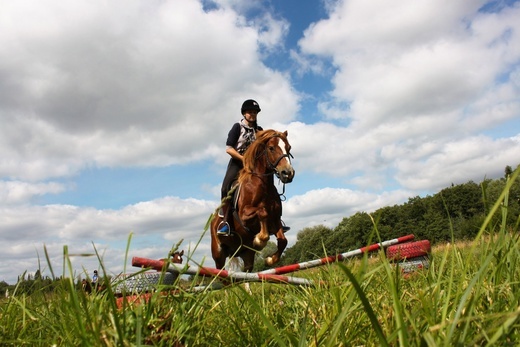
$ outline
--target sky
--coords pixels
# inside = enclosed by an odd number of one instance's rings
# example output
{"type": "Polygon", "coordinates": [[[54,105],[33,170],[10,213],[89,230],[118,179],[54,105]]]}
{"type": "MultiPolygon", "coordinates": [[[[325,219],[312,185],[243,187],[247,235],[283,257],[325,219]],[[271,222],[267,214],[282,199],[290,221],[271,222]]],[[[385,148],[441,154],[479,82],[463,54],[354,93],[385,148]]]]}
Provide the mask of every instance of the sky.
{"type": "Polygon", "coordinates": [[[520,164],[520,1],[418,0],[336,0],[69,0],[0,0],[0,243],[0,280],[14,285],[23,272],[61,275],[83,277],[99,267],[96,251],[110,275],[134,271],[130,257],[163,258],[179,241],[192,262],[214,267],[209,248],[210,236],[203,228],[219,202],[221,184],[229,157],[224,151],[227,134],[233,124],[241,119],[240,106],[245,99],[256,99],[262,110],[257,120],[264,129],[288,130],[296,174],[293,182],[284,186],[283,219],[292,229],[286,234],[291,248],[299,230],[318,225],[334,228],[341,220],[358,212],[373,212],[379,208],[407,202],[411,197],[432,195],[449,185],[502,177],[505,167],[520,164]],[[73,268],[62,269],[65,247],[73,268]]]}

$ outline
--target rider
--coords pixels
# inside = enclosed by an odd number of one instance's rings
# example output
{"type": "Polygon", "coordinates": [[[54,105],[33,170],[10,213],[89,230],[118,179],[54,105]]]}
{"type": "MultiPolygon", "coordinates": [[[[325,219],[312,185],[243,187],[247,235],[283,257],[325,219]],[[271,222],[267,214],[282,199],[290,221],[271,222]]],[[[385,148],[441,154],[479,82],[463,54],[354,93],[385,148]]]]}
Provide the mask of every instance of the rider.
{"type": "MultiPolygon", "coordinates": [[[[223,218],[222,222],[218,226],[217,234],[224,235],[229,235],[231,229],[228,220],[231,203],[230,198],[226,198],[233,183],[238,177],[239,172],[243,167],[243,155],[247,148],[253,143],[256,138],[256,132],[263,130],[257,123],[257,115],[261,110],[258,103],[255,100],[249,99],[242,103],[241,111],[243,118],[238,122],[234,124],[228,134],[226,145],[226,153],[231,156],[222,185],[221,190],[222,205],[219,211],[219,216],[223,218]]],[[[289,227],[284,226],[284,231],[289,230],[289,227]]]]}
{"type": "Polygon", "coordinates": [[[94,273],[92,278],[92,282],[91,282],[93,286],[96,286],[98,282],[98,271],[96,270],[94,270],[94,273]]]}

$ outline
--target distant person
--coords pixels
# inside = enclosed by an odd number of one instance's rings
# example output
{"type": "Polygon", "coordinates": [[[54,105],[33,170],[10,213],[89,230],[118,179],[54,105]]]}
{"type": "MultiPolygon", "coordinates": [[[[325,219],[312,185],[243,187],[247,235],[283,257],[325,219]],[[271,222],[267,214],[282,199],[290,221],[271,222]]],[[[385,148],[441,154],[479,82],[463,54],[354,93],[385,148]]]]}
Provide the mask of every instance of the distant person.
{"type": "Polygon", "coordinates": [[[92,286],[96,286],[98,282],[98,271],[96,270],[94,270],[94,272],[91,283],[92,283],[92,286]]]}

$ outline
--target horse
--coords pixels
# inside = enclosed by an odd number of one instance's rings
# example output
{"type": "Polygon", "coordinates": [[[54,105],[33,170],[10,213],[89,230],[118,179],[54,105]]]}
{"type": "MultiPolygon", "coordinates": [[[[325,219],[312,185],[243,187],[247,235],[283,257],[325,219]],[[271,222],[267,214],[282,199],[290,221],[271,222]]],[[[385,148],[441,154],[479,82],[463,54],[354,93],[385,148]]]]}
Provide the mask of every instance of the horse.
{"type": "Polygon", "coordinates": [[[106,285],[102,283],[93,282],[86,279],[82,279],[82,290],[89,294],[93,292],[101,292],[105,290],[106,289],[106,285]]]}
{"type": "Polygon", "coordinates": [[[249,147],[244,154],[243,161],[244,167],[240,172],[236,183],[232,189],[235,193],[233,208],[233,217],[228,221],[233,231],[228,235],[217,235],[217,229],[222,220],[218,213],[218,208],[213,214],[211,224],[211,246],[212,256],[217,269],[224,268],[227,258],[240,257],[243,261],[243,271],[249,271],[253,269],[255,254],[265,247],[271,235],[275,235],[277,239],[277,249],[275,253],[265,259],[265,263],[270,266],[278,262],[287,245],[287,240],[285,236],[281,219],[282,213],[282,207],[280,195],[274,184],[274,175],[284,184],[292,182],[295,172],[291,164],[291,146],[287,139],[288,131],[281,132],[270,129],[257,132],[257,138],[249,147]]]}
{"type": "Polygon", "coordinates": [[[182,258],[184,254],[184,250],[180,251],[176,251],[172,253],[170,253],[171,261],[172,263],[177,264],[182,264],[183,262],[183,258],[182,258]]]}
{"type": "Polygon", "coordinates": [[[92,292],[92,287],[91,282],[85,279],[82,279],[82,290],[89,294],[92,292]]]}

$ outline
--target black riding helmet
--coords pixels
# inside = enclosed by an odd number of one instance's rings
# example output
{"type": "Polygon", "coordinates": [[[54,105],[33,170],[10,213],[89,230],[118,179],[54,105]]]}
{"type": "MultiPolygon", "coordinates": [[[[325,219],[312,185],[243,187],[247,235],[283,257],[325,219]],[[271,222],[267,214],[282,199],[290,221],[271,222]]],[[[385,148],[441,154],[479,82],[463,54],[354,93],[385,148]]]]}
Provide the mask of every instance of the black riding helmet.
{"type": "Polygon", "coordinates": [[[245,101],[244,101],[242,105],[241,110],[242,115],[244,115],[246,111],[251,110],[255,110],[258,112],[262,111],[261,110],[258,103],[255,100],[249,99],[245,101]]]}

